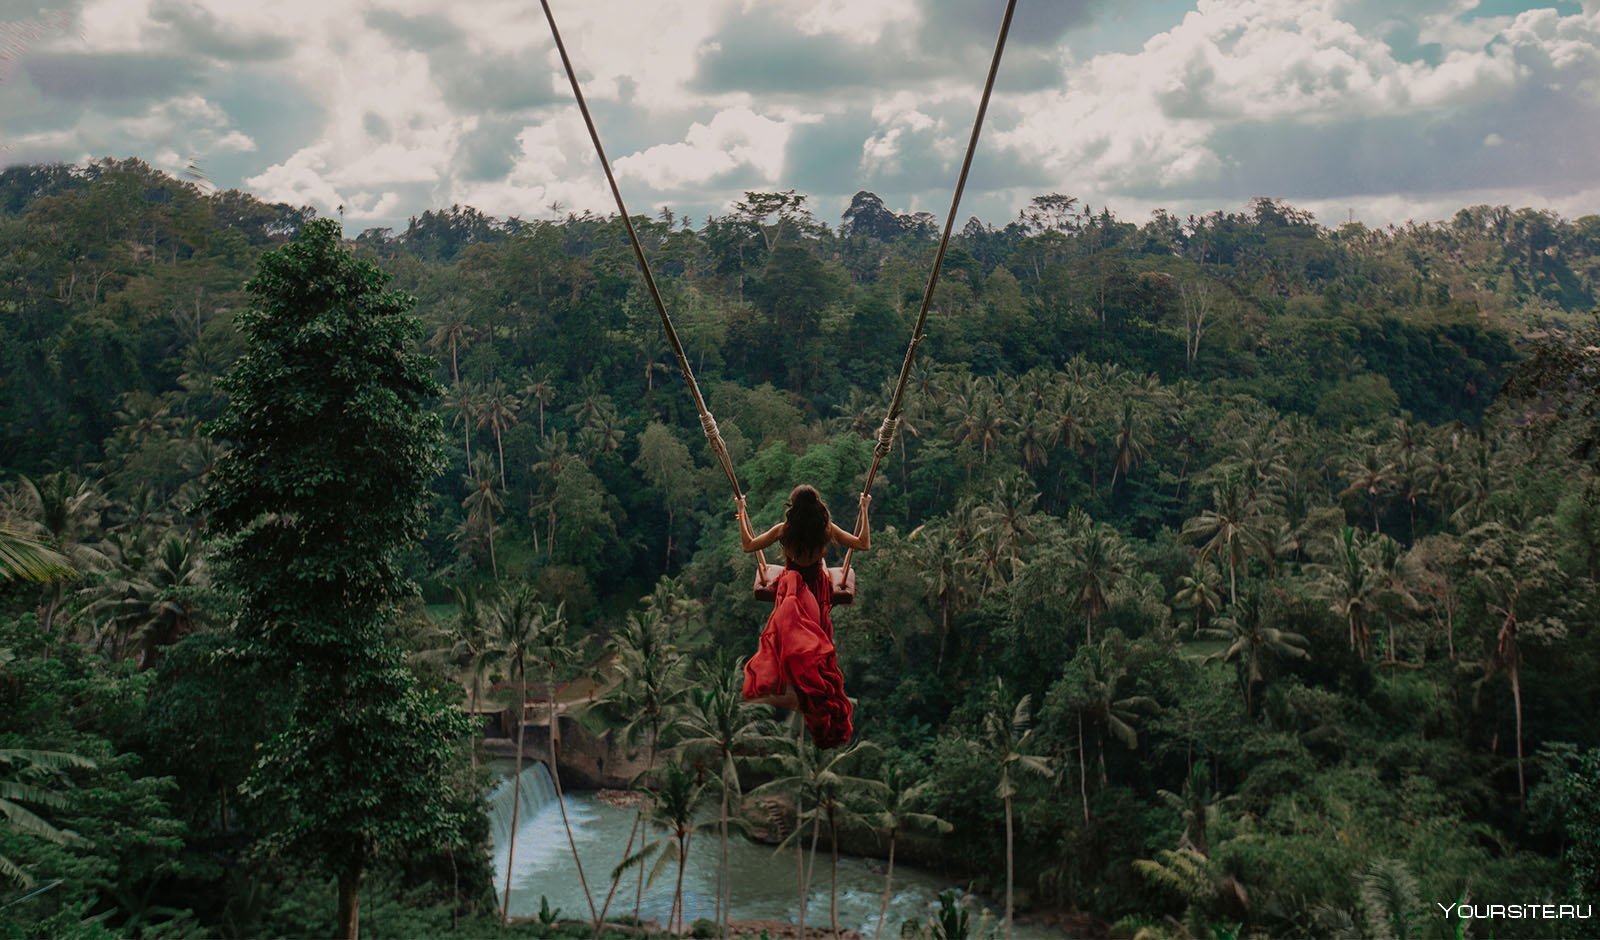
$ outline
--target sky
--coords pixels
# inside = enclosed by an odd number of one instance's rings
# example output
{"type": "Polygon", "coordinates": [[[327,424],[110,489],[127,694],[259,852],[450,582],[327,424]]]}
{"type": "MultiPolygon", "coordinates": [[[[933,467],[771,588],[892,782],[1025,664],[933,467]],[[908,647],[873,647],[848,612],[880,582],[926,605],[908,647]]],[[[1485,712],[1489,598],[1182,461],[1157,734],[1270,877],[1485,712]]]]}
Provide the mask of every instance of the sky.
{"type": "MultiPolygon", "coordinates": [[[[1180,214],[1242,209],[1256,195],[1286,200],[1333,226],[1352,218],[1373,226],[1447,218],[1463,206],[1487,203],[1552,209],[1570,218],[1600,212],[1600,0],[1021,0],[961,214],[1003,226],[1037,194],[1063,193],[1137,223],[1158,207],[1180,214]]],[[[134,156],[181,176],[344,217],[347,231],[394,227],[427,210],[467,204],[495,217],[554,218],[573,210],[615,211],[537,0],[71,0],[0,0],[0,165],[134,156]]],[[[671,209],[698,225],[752,191],[798,190],[819,220],[835,226],[855,191],[872,190],[894,211],[946,214],[1005,0],[550,0],[632,214],[671,209]]]]}

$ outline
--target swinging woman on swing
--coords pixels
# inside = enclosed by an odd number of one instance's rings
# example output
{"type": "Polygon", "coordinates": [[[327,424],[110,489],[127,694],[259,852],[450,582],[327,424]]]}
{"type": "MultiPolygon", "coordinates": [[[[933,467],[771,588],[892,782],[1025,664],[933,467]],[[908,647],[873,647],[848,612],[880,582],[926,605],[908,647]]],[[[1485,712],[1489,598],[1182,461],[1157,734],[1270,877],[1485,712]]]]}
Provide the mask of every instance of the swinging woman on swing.
{"type": "Polygon", "coordinates": [[[774,608],[759,642],[758,652],[745,666],[743,697],[746,701],[801,711],[817,747],[826,749],[844,744],[852,736],[852,705],[844,693],[833,637],[831,613],[833,587],[823,557],[832,542],[859,552],[870,549],[868,510],[870,496],[863,494],[858,511],[859,536],[835,526],[815,487],[800,484],[790,493],[784,520],[757,536],[749,526],[744,497],[737,497],[741,547],[748,554],[779,543],[784,556],[784,570],[774,584],[774,608]]]}

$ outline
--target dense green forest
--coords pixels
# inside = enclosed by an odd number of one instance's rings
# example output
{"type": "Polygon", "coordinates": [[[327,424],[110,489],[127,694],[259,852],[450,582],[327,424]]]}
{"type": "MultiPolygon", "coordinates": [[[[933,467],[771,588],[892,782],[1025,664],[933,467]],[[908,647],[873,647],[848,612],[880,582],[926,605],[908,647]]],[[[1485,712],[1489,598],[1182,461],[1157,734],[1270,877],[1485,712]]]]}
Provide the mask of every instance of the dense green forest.
{"type": "MultiPolygon", "coordinates": [[[[1025,916],[1104,936],[1574,936],[1600,921],[1442,915],[1440,904],[1593,904],[1600,876],[1600,219],[1477,205],[1430,225],[1328,227],[1282,201],[1133,223],[1059,193],[1039,196],[1004,226],[971,219],[952,242],[896,443],[873,492],[873,549],[858,556],[860,598],[834,615],[859,744],[818,755],[729,683],[765,621],[735,529],[732,495],[707,446],[618,220],[587,213],[531,222],[456,206],[346,239],[313,212],[174,179],[133,160],[15,168],[0,171],[0,504],[8,579],[0,587],[0,937],[329,936],[350,917],[370,936],[545,934],[545,924],[500,926],[482,805],[491,780],[464,712],[593,673],[608,690],[582,718],[657,759],[650,815],[666,849],[703,803],[722,820],[752,791],[787,793],[808,840],[907,855],[1025,916]],[[328,317],[295,320],[315,297],[339,297],[328,317]],[[256,515],[280,504],[301,507],[280,527],[256,515]],[[329,584],[360,600],[329,613],[329,584]]],[[[936,247],[935,221],[860,192],[835,227],[793,193],[750,193],[724,216],[636,221],[759,528],[777,521],[794,484],[815,483],[847,529],[936,247]]]]}

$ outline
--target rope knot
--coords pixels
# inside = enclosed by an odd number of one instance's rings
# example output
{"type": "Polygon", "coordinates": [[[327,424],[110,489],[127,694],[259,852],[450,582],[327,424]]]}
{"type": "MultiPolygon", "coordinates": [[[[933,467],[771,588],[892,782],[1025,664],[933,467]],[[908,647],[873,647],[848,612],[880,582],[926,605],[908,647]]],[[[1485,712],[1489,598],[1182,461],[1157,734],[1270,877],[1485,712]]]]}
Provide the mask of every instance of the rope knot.
{"type": "Polygon", "coordinates": [[[880,459],[887,455],[891,449],[899,428],[901,421],[900,417],[886,417],[878,431],[875,455],[880,459]]]}

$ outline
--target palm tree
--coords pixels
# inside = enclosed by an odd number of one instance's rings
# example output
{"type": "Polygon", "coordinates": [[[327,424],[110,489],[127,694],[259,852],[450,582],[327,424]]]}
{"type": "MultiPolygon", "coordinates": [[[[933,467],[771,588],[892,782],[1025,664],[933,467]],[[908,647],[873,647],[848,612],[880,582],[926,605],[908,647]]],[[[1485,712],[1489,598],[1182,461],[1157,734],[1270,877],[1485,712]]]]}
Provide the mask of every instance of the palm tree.
{"type": "MultiPolygon", "coordinates": [[[[57,828],[22,804],[26,803],[45,809],[66,808],[67,802],[60,794],[26,781],[17,767],[24,766],[42,771],[57,771],[67,768],[92,768],[96,766],[92,760],[65,752],[19,749],[0,749],[0,804],[0,817],[6,827],[19,835],[40,838],[59,844],[80,843],[84,841],[74,833],[57,828]]],[[[34,881],[20,866],[0,854],[0,876],[24,888],[30,887],[34,881]]]]}
{"type": "Polygon", "coordinates": [[[200,600],[209,583],[209,572],[200,547],[194,539],[169,533],[149,558],[139,548],[122,552],[116,575],[84,591],[93,598],[87,609],[93,615],[106,614],[117,631],[112,657],[121,658],[128,636],[138,638],[140,669],[156,668],[161,650],[192,631],[206,619],[200,600]]]}
{"type": "MultiPolygon", "coordinates": [[[[641,739],[649,743],[644,778],[654,766],[662,735],[669,723],[676,704],[686,689],[686,659],[672,641],[670,632],[673,621],[669,591],[658,603],[642,612],[629,614],[622,628],[610,639],[607,652],[615,678],[604,698],[590,707],[615,727],[623,747],[636,750],[641,739]]],[[[642,821],[643,809],[636,816],[623,854],[626,859],[642,821]]],[[[636,920],[642,905],[644,874],[641,868],[636,894],[635,913],[636,920]]],[[[603,920],[619,883],[614,880],[601,909],[603,920]]]]}
{"type": "MultiPolygon", "coordinates": [[[[43,544],[66,560],[67,565],[79,572],[102,570],[110,565],[100,546],[101,514],[107,502],[91,482],[63,469],[35,481],[25,476],[20,478],[17,493],[21,510],[20,517],[10,520],[20,535],[43,544]]],[[[45,581],[45,594],[40,621],[42,629],[50,630],[63,597],[62,579],[45,581]]]]}
{"type": "Polygon", "coordinates": [[[923,573],[923,581],[929,596],[937,605],[939,612],[939,634],[936,658],[936,672],[941,671],[947,643],[952,613],[961,604],[973,585],[971,560],[967,552],[971,544],[970,538],[961,533],[949,517],[919,527],[908,536],[907,545],[917,570],[923,573]]]}
{"type": "Polygon", "coordinates": [[[1474,528],[1464,539],[1475,547],[1469,558],[1481,582],[1488,590],[1490,609],[1501,619],[1484,679],[1488,679],[1496,671],[1505,671],[1510,682],[1515,713],[1519,798],[1526,798],[1523,745],[1523,716],[1521,674],[1523,637],[1545,640],[1565,634],[1566,624],[1552,615],[1537,616],[1538,607],[1550,597],[1560,597],[1566,578],[1544,531],[1522,531],[1494,521],[1474,528]]]}
{"type": "Polygon", "coordinates": [[[1121,582],[1134,574],[1133,556],[1123,541],[1107,526],[1090,524],[1083,533],[1069,542],[1062,569],[1062,577],[1071,592],[1073,607],[1085,613],[1086,643],[1092,643],[1094,619],[1106,610],[1110,595],[1121,582]]]}
{"type": "Polygon", "coordinates": [[[1173,600],[1173,607],[1191,609],[1194,613],[1194,628],[1196,632],[1204,628],[1221,606],[1221,595],[1214,585],[1219,574],[1214,563],[1207,558],[1196,558],[1189,574],[1179,576],[1173,600]]]}
{"type": "Polygon", "coordinates": [[[490,428],[494,434],[499,460],[500,479],[505,479],[505,466],[503,446],[503,433],[518,423],[522,402],[509,392],[503,382],[496,380],[490,384],[483,394],[477,426],[490,428]]]}
{"type": "Polygon", "coordinates": [[[741,795],[738,755],[768,736],[767,722],[759,717],[759,709],[743,702],[741,692],[743,658],[731,663],[721,654],[702,670],[697,687],[689,689],[689,698],[675,723],[680,739],[677,746],[687,757],[715,761],[721,801],[719,818],[720,854],[717,913],[724,935],[728,934],[731,900],[731,880],[728,865],[730,797],[737,798],[741,795]]]}
{"type": "Polygon", "coordinates": [[[1091,426],[1094,419],[1092,398],[1083,387],[1069,383],[1062,383],[1060,395],[1053,404],[1051,419],[1053,424],[1051,438],[1053,446],[1060,446],[1072,453],[1081,455],[1087,447],[1092,447],[1094,442],[1091,426]]]}
{"type": "MultiPolygon", "coordinates": [[[[456,641],[453,654],[465,660],[465,667],[470,675],[470,688],[469,709],[476,727],[478,727],[482,682],[486,666],[491,662],[493,635],[490,630],[489,618],[480,604],[475,591],[457,586],[454,590],[457,608],[454,630],[456,641]]],[[[477,767],[477,745],[475,740],[472,750],[471,762],[473,769],[477,767]]]]}
{"type": "Polygon", "coordinates": [[[461,505],[468,511],[464,528],[467,533],[483,532],[487,539],[493,576],[498,581],[498,572],[494,541],[495,527],[495,513],[503,506],[496,487],[495,468],[487,456],[480,454],[478,460],[473,463],[473,474],[465,478],[471,489],[461,505]]]}
{"type": "Polygon", "coordinates": [[[612,872],[613,879],[618,881],[627,868],[637,864],[643,870],[653,854],[656,862],[650,866],[649,883],[653,884],[658,875],[674,860],[677,864],[677,876],[673,899],[667,922],[667,931],[681,933],[683,929],[683,882],[690,842],[697,827],[695,818],[705,798],[705,786],[698,781],[694,772],[678,761],[671,761],[661,770],[659,790],[649,812],[649,823],[664,832],[662,838],[641,848],[639,852],[628,858],[612,872]]]}
{"type": "Polygon", "coordinates": [[[912,786],[899,769],[887,770],[883,780],[882,799],[866,813],[866,818],[877,831],[888,838],[887,865],[878,921],[874,933],[875,938],[881,937],[892,892],[896,844],[899,833],[907,831],[921,831],[947,833],[954,829],[950,823],[932,814],[918,811],[914,808],[926,800],[932,789],[931,780],[912,786]]]}
{"type": "Polygon", "coordinates": [[[1104,754],[1105,735],[1107,731],[1130,750],[1137,750],[1138,744],[1137,723],[1141,713],[1158,710],[1158,704],[1148,696],[1117,696],[1117,687],[1127,673],[1125,664],[1129,656],[1127,643],[1120,633],[1114,630],[1096,645],[1079,647],[1057,687],[1066,695],[1066,703],[1076,715],[1080,777],[1080,788],[1085,825],[1090,819],[1087,790],[1087,754],[1083,738],[1084,718],[1090,718],[1098,727],[1098,758],[1101,788],[1108,785],[1104,754]]]}
{"type": "Polygon", "coordinates": [[[428,348],[437,349],[445,345],[449,348],[451,363],[452,387],[459,386],[458,349],[467,344],[476,334],[476,330],[470,325],[465,311],[458,307],[453,307],[445,315],[444,319],[427,342],[428,348]]]}
{"type": "Polygon", "coordinates": [[[796,847],[800,902],[798,935],[803,936],[810,871],[814,870],[816,848],[824,822],[828,826],[831,847],[830,914],[832,931],[838,933],[837,902],[838,828],[840,824],[865,821],[853,808],[857,798],[884,798],[884,783],[850,774],[847,768],[860,755],[877,749],[875,744],[858,738],[845,747],[823,752],[811,744],[797,715],[792,721],[793,734],[767,738],[767,743],[774,748],[768,759],[775,765],[773,779],[752,792],[756,795],[772,792],[790,793],[795,797],[796,827],[780,845],[780,849],[792,841],[796,847]],[[801,855],[802,834],[809,823],[811,830],[810,862],[801,855]]]}
{"type": "Polygon", "coordinates": [[[519,819],[522,767],[526,721],[527,677],[529,662],[541,640],[541,632],[544,628],[540,607],[530,587],[523,583],[514,592],[503,589],[490,614],[493,625],[493,645],[487,653],[496,662],[506,664],[517,685],[518,691],[514,713],[517,729],[511,825],[506,875],[501,908],[502,925],[507,923],[519,819]]]}
{"type": "Polygon", "coordinates": [[[992,378],[986,376],[968,380],[954,392],[950,405],[950,417],[955,423],[955,442],[969,443],[979,448],[985,461],[1008,421],[999,400],[992,378]]]}
{"type": "Polygon", "coordinates": [[[538,604],[536,619],[536,642],[531,651],[545,671],[547,692],[550,770],[562,819],[578,876],[587,900],[592,919],[598,929],[599,919],[575,842],[566,810],[559,768],[560,731],[557,710],[557,675],[580,660],[581,649],[568,641],[566,635],[567,623],[564,613],[564,604],[559,604],[552,610],[547,605],[538,604]]]}
{"type": "Polygon", "coordinates": [[[1317,583],[1318,589],[1329,602],[1331,610],[1347,620],[1350,648],[1364,659],[1370,654],[1369,612],[1374,604],[1375,582],[1368,559],[1367,544],[1359,531],[1351,527],[1344,527],[1336,540],[1332,562],[1319,568],[1321,576],[1317,583]]]}
{"type": "Polygon", "coordinates": [[[1236,662],[1244,692],[1247,715],[1253,716],[1253,688],[1265,680],[1264,664],[1268,659],[1285,658],[1310,659],[1307,639],[1299,634],[1282,630],[1269,624],[1264,598],[1258,589],[1248,592],[1229,608],[1224,616],[1218,618],[1214,627],[1205,631],[1205,636],[1226,641],[1227,645],[1221,650],[1207,657],[1206,661],[1236,662]]]}
{"type": "Polygon", "coordinates": [[[979,533],[993,540],[996,550],[1009,556],[1010,567],[1009,574],[1013,578],[1020,568],[1019,547],[1033,540],[1028,519],[1039,496],[1031,480],[1025,474],[1014,471],[996,482],[992,498],[974,509],[974,515],[979,533]]]}
{"type": "Polygon", "coordinates": [[[1052,436],[1054,432],[1050,416],[1044,407],[1030,399],[1013,415],[1007,418],[1016,428],[1015,441],[1023,469],[1028,472],[1047,465],[1052,436]]]}
{"type": "Polygon", "coordinates": [[[1143,416],[1132,398],[1126,398],[1123,403],[1122,417],[1118,423],[1113,445],[1114,467],[1111,488],[1114,492],[1119,475],[1124,475],[1145,459],[1150,441],[1150,435],[1143,416]]]}
{"type": "Polygon", "coordinates": [[[1237,569],[1244,564],[1250,554],[1260,550],[1264,539],[1254,504],[1246,500],[1243,487],[1237,477],[1229,476],[1212,489],[1213,507],[1185,524],[1182,531],[1183,536],[1204,542],[1201,551],[1202,559],[1221,555],[1226,558],[1229,572],[1230,604],[1237,599],[1237,569]]]}
{"type": "Polygon", "coordinates": [[[1339,493],[1341,497],[1355,495],[1364,496],[1371,510],[1374,533],[1380,531],[1379,510],[1384,496],[1394,487],[1396,480],[1396,469],[1394,464],[1388,460],[1379,445],[1369,445],[1362,448],[1359,455],[1347,460],[1342,474],[1349,484],[1339,493]]]}
{"type": "Polygon", "coordinates": [[[1237,797],[1220,795],[1211,790],[1209,768],[1204,761],[1192,765],[1181,791],[1177,793],[1162,789],[1157,790],[1158,796],[1181,817],[1184,826],[1177,848],[1193,851],[1204,857],[1209,857],[1209,835],[1217,826],[1223,808],[1237,801],[1237,797]]]}
{"type": "Polygon", "coordinates": [[[547,512],[546,556],[550,557],[553,551],[557,518],[554,495],[556,483],[569,461],[576,459],[569,449],[569,437],[566,432],[554,431],[546,438],[542,439],[537,450],[538,459],[532,467],[533,472],[543,478],[541,503],[547,512]]]}
{"type": "Polygon", "coordinates": [[[539,435],[541,442],[545,436],[545,411],[547,406],[554,401],[556,394],[556,385],[547,373],[542,372],[538,374],[524,373],[524,384],[520,392],[524,402],[531,401],[537,405],[539,420],[539,435]]]}
{"type": "Polygon", "coordinates": [[[1025,695],[1012,705],[1001,681],[997,679],[987,710],[983,716],[984,749],[999,766],[1000,775],[996,794],[1004,803],[1006,846],[1006,877],[1005,934],[1008,940],[1012,932],[1014,888],[1014,836],[1012,802],[1016,789],[1012,778],[1013,768],[1044,776],[1052,774],[1049,758],[1031,753],[1034,744],[1030,706],[1031,696],[1025,695]]]}

